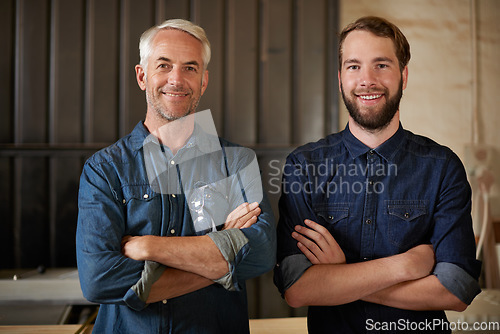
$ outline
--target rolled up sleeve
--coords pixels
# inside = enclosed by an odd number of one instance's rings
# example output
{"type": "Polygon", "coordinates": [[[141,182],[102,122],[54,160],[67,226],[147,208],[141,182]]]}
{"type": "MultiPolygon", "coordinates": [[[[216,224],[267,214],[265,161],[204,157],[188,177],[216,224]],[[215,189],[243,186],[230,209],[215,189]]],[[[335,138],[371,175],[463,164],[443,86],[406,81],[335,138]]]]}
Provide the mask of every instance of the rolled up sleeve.
{"type": "Polygon", "coordinates": [[[449,160],[443,176],[441,191],[434,215],[435,224],[431,240],[435,250],[436,260],[436,265],[434,273],[444,287],[466,304],[470,304],[475,296],[481,291],[478,282],[482,263],[476,259],[476,248],[474,235],[472,227],[471,208],[471,190],[462,164],[456,155],[452,154],[449,160]]]}
{"type": "Polygon", "coordinates": [[[481,291],[478,281],[470,275],[464,270],[458,266],[451,263],[440,262],[436,266],[433,273],[438,279],[443,286],[463,302],[469,305],[472,301],[481,291]]]}

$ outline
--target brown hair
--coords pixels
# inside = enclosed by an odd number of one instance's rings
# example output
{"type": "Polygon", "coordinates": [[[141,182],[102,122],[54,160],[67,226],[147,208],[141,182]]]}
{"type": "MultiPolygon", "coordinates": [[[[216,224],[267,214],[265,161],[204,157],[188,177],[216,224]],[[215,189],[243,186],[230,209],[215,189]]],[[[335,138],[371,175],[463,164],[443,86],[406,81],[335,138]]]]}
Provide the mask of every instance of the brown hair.
{"type": "Polygon", "coordinates": [[[373,16],[365,16],[367,17],[362,17],[345,27],[340,34],[339,39],[338,58],[339,56],[339,69],[342,69],[342,58],[343,54],[342,49],[344,41],[349,33],[355,30],[363,30],[368,31],[376,35],[376,36],[390,38],[394,44],[397,58],[398,58],[400,70],[402,71],[409,61],[411,56],[409,43],[404,35],[397,26],[382,18],[373,16]]]}

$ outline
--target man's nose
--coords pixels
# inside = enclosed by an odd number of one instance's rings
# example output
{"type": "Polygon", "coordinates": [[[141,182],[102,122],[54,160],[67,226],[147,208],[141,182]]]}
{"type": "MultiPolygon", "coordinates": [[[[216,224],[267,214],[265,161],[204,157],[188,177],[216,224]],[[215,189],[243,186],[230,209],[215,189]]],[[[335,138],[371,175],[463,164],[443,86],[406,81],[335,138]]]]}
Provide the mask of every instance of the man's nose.
{"type": "Polygon", "coordinates": [[[361,71],[360,81],[360,85],[364,87],[370,87],[375,85],[376,81],[376,76],[373,70],[369,68],[366,68],[361,71]]]}
{"type": "Polygon", "coordinates": [[[174,66],[171,70],[168,75],[168,84],[176,86],[181,84],[183,79],[183,76],[182,69],[174,66]]]}

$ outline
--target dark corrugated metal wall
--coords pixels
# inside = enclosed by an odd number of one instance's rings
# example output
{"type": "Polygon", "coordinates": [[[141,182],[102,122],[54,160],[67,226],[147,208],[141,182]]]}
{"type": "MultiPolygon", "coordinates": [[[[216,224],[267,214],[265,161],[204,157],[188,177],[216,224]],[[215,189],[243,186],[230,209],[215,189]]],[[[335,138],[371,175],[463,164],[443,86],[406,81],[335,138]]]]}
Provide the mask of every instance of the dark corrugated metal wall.
{"type": "MultiPolygon", "coordinates": [[[[277,190],[280,176],[276,174],[285,156],[293,147],[319,138],[338,129],[336,37],[338,4],[336,0],[2,0],[0,4],[0,200],[0,268],[35,267],[40,264],[50,267],[75,266],[74,236],[76,227],[78,180],[84,160],[95,151],[128,133],[145,114],[145,94],[137,87],[134,66],[138,61],[138,42],[140,34],[152,25],[174,17],[190,19],[204,27],[212,45],[209,86],[200,103],[200,110],[211,108],[218,133],[230,140],[254,148],[258,154],[266,188],[275,208],[279,194],[277,190]]],[[[255,317],[278,317],[293,314],[280,298],[269,274],[249,282],[250,316],[255,317]]]]}

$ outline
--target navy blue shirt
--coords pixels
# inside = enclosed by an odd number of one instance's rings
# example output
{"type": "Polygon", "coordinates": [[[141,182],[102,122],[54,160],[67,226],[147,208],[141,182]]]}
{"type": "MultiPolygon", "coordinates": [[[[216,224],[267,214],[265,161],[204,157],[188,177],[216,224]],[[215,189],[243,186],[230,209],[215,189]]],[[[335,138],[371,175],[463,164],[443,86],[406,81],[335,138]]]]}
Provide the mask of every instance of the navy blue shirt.
{"type": "MultiPolygon", "coordinates": [[[[450,149],[403,129],[401,125],[391,138],[375,149],[371,149],[354,137],[347,126],[343,132],[330,135],[320,141],[302,146],[289,155],[283,170],[282,193],[279,204],[280,216],[278,227],[278,263],[275,269],[275,283],[282,294],[312,265],[296,246],[297,241],[290,236],[296,225],[304,225],[303,221],[308,218],[326,227],[337,241],[345,254],[347,264],[376,259],[402,253],[420,244],[433,244],[437,263],[433,273],[446,288],[468,305],[480,291],[477,281],[480,273],[480,262],[475,259],[475,243],[471,218],[471,190],[462,164],[459,159],[450,149]]],[[[308,326],[310,333],[365,333],[369,329],[380,328],[380,324],[404,322],[395,329],[409,329],[404,320],[416,323],[435,320],[446,322],[445,311],[409,311],[361,301],[356,301],[345,305],[322,307],[309,307],[308,326]]],[[[432,332],[440,332],[440,328],[433,328],[432,332]]],[[[449,332],[444,325],[442,332],[449,332]]]]}
{"type": "Polygon", "coordinates": [[[203,189],[205,206],[219,199],[215,212],[209,212],[217,227],[221,228],[229,212],[244,201],[252,202],[258,199],[250,198],[254,188],[262,187],[259,173],[244,173],[256,160],[253,151],[237,147],[221,139],[218,148],[212,146],[220,140],[212,140],[199,130],[175,156],[168,154],[140,122],[130,134],[92,156],[85,164],[80,181],[78,226],[76,239],[78,268],[83,295],[91,301],[102,304],[94,327],[94,333],[248,333],[249,329],[245,280],[259,275],[271,270],[275,263],[276,239],[274,219],[269,203],[265,197],[259,200],[262,211],[257,222],[241,231],[248,242],[239,249],[229,264],[232,286],[230,290],[217,283],[187,294],[161,302],[146,304],[143,297],[133,288],[141,278],[145,262],[126,258],[121,252],[121,240],[126,235],[192,236],[218,232],[197,229],[193,221],[193,212],[189,206],[192,190],[203,189]],[[238,191],[232,193],[221,190],[221,185],[238,191]],[[151,175],[151,169],[161,170],[158,174],[151,175]],[[251,179],[245,179],[245,175],[257,176],[251,179]]]}

